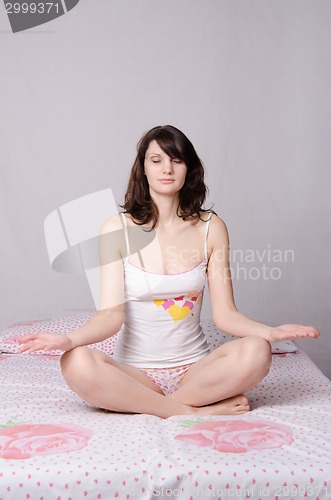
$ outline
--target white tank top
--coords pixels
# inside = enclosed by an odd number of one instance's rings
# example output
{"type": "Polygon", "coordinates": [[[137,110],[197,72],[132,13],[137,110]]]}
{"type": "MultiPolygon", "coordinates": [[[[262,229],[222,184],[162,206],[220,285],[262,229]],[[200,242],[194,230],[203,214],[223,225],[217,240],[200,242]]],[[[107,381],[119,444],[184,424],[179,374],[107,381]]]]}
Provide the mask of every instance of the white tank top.
{"type": "MultiPolygon", "coordinates": [[[[210,351],[205,335],[200,324],[200,316],[206,276],[207,262],[207,239],[210,217],[206,224],[204,252],[204,258],[200,263],[190,270],[175,274],[162,274],[150,273],[131,264],[126,256],[124,263],[125,299],[125,318],[114,349],[114,359],[141,368],[173,367],[195,362],[205,357],[210,351]]],[[[127,255],[130,255],[126,215],[121,214],[124,220],[127,255]]]]}

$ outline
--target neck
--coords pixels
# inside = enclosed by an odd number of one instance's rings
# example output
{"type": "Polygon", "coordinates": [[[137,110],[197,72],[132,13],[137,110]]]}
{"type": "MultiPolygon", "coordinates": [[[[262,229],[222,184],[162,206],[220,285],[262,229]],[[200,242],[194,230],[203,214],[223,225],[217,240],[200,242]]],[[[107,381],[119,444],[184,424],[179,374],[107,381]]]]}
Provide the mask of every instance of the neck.
{"type": "Polygon", "coordinates": [[[180,219],[177,214],[177,210],[179,202],[179,197],[155,196],[153,194],[153,200],[156,204],[159,212],[159,219],[157,225],[165,227],[174,225],[180,219]]]}

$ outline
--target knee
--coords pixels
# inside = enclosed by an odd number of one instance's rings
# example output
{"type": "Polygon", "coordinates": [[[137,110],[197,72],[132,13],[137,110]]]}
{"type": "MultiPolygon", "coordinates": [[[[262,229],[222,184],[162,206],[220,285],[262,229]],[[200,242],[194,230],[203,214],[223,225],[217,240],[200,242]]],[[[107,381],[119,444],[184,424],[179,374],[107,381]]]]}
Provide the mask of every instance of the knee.
{"type": "Polygon", "coordinates": [[[271,352],[271,346],[269,342],[260,337],[253,336],[251,337],[246,337],[243,343],[243,356],[248,362],[251,366],[255,366],[257,370],[262,372],[265,377],[269,371],[272,359],[271,352]]]}
{"type": "Polygon", "coordinates": [[[87,371],[88,355],[89,357],[88,349],[84,347],[78,347],[74,349],[66,352],[61,356],[60,363],[62,373],[64,377],[68,383],[74,380],[80,380],[83,378],[87,371]]]}

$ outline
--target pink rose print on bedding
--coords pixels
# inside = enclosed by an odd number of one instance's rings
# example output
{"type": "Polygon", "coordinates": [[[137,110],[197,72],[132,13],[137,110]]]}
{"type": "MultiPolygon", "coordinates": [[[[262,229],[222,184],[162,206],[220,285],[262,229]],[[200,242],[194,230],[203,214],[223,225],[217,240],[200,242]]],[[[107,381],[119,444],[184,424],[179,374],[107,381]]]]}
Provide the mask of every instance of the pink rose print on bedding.
{"type": "Polygon", "coordinates": [[[6,459],[26,459],[38,455],[43,455],[70,452],[82,449],[87,445],[89,439],[93,433],[91,430],[72,424],[61,424],[57,425],[49,424],[28,424],[26,425],[11,425],[7,427],[0,428],[0,457],[6,459]]]}
{"type": "Polygon", "coordinates": [[[175,438],[197,446],[208,447],[215,450],[226,453],[245,453],[254,450],[261,450],[273,448],[279,448],[286,444],[288,445],[293,442],[292,431],[288,426],[268,422],[248,420],[224,420],[216,421],[214,420],[201,422],[175,436],[175,438]]]}

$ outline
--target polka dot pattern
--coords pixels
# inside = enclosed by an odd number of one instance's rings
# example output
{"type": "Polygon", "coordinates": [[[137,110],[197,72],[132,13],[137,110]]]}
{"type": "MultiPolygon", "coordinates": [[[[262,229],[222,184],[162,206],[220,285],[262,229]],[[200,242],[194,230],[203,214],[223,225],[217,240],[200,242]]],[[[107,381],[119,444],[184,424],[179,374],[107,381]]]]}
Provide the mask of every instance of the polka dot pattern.
{"type": "MultiPolygon", "coordinates": [[[[177,439],[178,435],[202,422],[220,422],[224,425],[234,417],[215,417],[179,416],[163,419],[154,416],[112,413],[89,407],[69,389],[62,378],[58,356],[6,354],[0,355],[1,378],[0,421],[0,446],[0,500],[30,500],[134,499],[178,498],[182,500],[248,498],[256,500],[273,499],[297,500],[301,498],[319,500],[331,498],[331,449],[330,442],[331,384],[305,354],[299,350],[295,353],[274,357],[270,373],[261,383],[247,394],[252,408],[251,412],[239,416],[235,419],[250,424],[264,422],[272,428],[286,426],[291,437],[276,448],[253,449],[242,453],[225,453],[210,446],[200,446],[177,439]],[[5,444],[2,429],[33,425],[45,425],[68,429],[72,426],[82,429],[85,439],[81,448],[64,450],[63,443],[52,453],[42,455],[34,454],[32,443],[30,456],[20,459],[3,458],[2,454],[5,444]]],[[[23,440],[14,446],[24,446],[23,440]]]]}
{"type": "MultiPolygon", "coordinates": [[[[18,323],[11,325],[0,332],[0,352],[11,353],[18,353],[19,346],[18,339],[21,335],[31,333],[50,333],[67,334],[77,329],[84,324],[96,314],[88,311],[76,314],[44,320],[32,320],[18,323]]],[[[218,330],[211,320],[203,319],[201,324],[206,336],[208,344],[214,349],[218,346],[238,338],[218,330]]],[[[293,341],[284,341],[272,344],[272,352],[275,354],[294,352],[298,349],[293,341]]],[[[114,347],[119,334],[110,338],[91,346],[91,347],[102,351],[109,355],[113,353],[114,347]]],[[[39,351],[39,353],[50,355],[60,355],[61,351],[53,351],[39,351]]]]}

